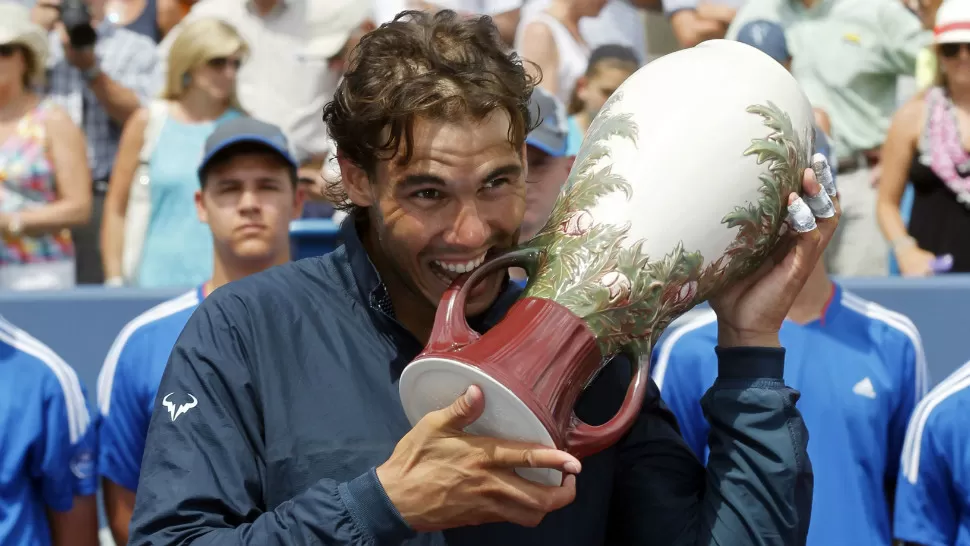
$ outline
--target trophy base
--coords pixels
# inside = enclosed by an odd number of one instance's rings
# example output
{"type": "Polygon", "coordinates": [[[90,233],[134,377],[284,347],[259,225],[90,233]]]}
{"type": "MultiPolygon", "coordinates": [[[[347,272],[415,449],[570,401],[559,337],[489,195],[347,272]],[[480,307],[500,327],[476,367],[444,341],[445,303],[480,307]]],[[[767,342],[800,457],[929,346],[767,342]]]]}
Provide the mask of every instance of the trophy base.
{"type": "MultiPolygon", "coordinates": [[[[412,426],[428,413],[442,409],[450,405],[471,385],[477,385],[484,393],[485,408],[481,417],[463,430],[469,434],[537,444],[556,448],[552,437],[528,406],[509,389],[477,368],[453,360],[432,357],[416,360],[409,364],[402,373],[399,384],[399,390],[404,410],[412,426]]],[[[526,479],[543,485],[558,486],[562,484],[562,474],[559,470],[531,468],[516,468],[517,474],[526,479]]]]}

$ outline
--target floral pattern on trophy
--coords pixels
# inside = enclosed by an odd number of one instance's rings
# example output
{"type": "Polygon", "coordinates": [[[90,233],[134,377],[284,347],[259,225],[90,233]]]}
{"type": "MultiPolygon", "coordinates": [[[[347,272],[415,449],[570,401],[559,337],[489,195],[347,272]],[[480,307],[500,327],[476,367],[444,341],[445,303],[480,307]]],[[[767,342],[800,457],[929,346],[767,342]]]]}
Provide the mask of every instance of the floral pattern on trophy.
{"type": "Polygon", "coordinates": [[[636,142],[639,129],[631,114],[613,112],[610,104],[621,99],[621,93],[615,93],[594,119],[564,191],[560,195],[547,223],[536,236],[519,247],[534,250],[535,260],[526,267],[530,280],[522,296],[555,300],[583,319],[598,340],[600,352],[606,358],[625,350],[636,358],[648,358],[653,344],[669,323],[723,287],[728,281],[751,273],[784,233],[788,194],[800,190],[802,174],[809,164],[814,134],[797,135],[788,115],[771,102],[749,107],[747,112],[761,116],[772,133],[763,139],[755,139],[743,155],[755,155],[759,164],[769,162],[768,173],[761,175],[760,201],[737,207],[722,219],[727,228],[739,228],[736,237],[723,256],[706,265],[702,253],[686,251],[681,243],[662,259],[652,260],[643,249],[644,240],[625,245],[629,225],[595,221],[590,211],[601,198],[614,192],[623,192],[629,200],[632,196],[632,184],[613,171],[609,160],[611,149],[607,138],[616,136],[636,142]]]}

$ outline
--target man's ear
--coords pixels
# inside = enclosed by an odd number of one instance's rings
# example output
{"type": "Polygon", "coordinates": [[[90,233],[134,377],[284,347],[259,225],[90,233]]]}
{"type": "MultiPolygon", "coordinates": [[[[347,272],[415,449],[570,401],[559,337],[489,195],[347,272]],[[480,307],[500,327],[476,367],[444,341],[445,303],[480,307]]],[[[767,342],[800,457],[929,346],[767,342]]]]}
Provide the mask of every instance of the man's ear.
{"type": "Polygon", "coordinates": [[[337,161],[340,169],[341,181],[350,201],[356,205],[362,207],[368,207],[374,205],[374,199],[370,179],[365,171],[345,157],[342,153],[337,152],[337,161]]]}
{"type": "Polygon", "coordinates": [[[194,201],[196,206],[197,216],[200,221],[207,224],[207,212],[205,209],[203,201],[204,198],[202,190],[196,190],[194,194],[194,201]]]}

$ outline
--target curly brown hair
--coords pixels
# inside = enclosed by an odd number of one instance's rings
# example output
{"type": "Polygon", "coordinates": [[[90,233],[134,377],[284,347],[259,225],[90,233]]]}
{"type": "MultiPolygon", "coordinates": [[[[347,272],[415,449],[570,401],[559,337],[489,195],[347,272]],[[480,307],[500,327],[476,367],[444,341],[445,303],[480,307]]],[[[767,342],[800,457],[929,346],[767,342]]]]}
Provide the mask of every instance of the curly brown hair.
{"type": "MultiPolygon", "coordinates": [[[[398,159],[405,163],[410,160],[413,143],[413,128],[416,118],[435,120],[453,120],[468,116],[479,120],[500,109],[508,113],[511,120],[509,142],[519,150],[532,126],[528,105],[531,94],[540,77],[528,75],[519,56],[507,51],[490,17],[465,18],[448,9],[432,14],[420,11],[404,11],[393,20],[366,34],[352,53],[349,66],[331,101],[324,108],[323,119],[340,155],[364,171],[372,181],[378,161],[392,159],[400,152],[398,159]]],[[[339,178],[327,181],[325,195],[339,210],[354,211],[359,208],[351,203],[339,178]]]]}

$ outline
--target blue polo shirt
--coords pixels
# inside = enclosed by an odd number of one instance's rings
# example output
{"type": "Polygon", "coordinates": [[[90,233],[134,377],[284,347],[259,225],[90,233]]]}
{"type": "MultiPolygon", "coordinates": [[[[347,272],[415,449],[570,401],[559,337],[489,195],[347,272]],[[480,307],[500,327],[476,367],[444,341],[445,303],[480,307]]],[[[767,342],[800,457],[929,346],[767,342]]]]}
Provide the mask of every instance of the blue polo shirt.
{"type": "MultiPolygon", "coordinates": [[[[787,320],[780,331],[781,343],[786,349],[785,383],[801,393],[797,406],[804,416],[810,435],[808,450],[815,472],[815,491],[807,545],[812,546],[891,544],[891,524],[884,483],[895,481],[907,423],[917,402],[923,397],[927,384],[925,359],[918,331],[908,318],[865,300],[836,285],[821,318],[803,326],[787,320]]],[[[671,332],[655,351],[654,378],[660,388],[662,397],[676,416],[687,443],[702,461],[707,459],[709,426],[700,406],[701,399],[717,377],[717,360],[712,350],[717,338],[717,322],[712,311],[671,332]]]]}
{"type": "Polygon", "coordinates": [[[96,447],[95,428],[92,424],[85,391],[73,369],[47,346],[17,327],[0,317],[0,543],[4,546],[45,546],[51,543],[47,511],[67,512],[72,508],[75,496],[94,495],[98,489],[95,469],[96,447]]]}
{"type": "Polygon", "coordinates": [[[135,492],[137,488],[148,425],[155,404],[157,391],[172,349],[189,318],[203,298],[203,286],[153,307],[127,323],[113,342],[98,378],[98,403],[101,419],[99,430],[99,473],[113,482],[135,492]]]}
{"type": "Polygon", "coordinates": [[[899,539],[927,546],[970,546],[970,416],[970,363],[969,361],[936,386],[917,407],[910,422],[903,451],[895,501],[894,536],[899,539]]]}

